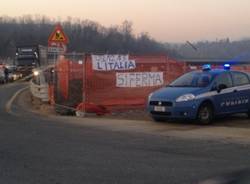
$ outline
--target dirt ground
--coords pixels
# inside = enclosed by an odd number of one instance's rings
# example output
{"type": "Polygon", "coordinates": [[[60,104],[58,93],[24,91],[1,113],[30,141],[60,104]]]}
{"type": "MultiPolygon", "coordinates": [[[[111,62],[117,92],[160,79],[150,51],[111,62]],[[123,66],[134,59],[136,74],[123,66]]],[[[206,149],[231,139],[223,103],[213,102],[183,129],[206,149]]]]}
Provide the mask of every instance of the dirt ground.
{"type": "MultiPolygon", "coordinates": [[[[151,121],[150,115],[144,110],[130,110],[132,111],[120,112],[112,112],[114,113],[99,116],[95,114],[85,114],[85,117],[101,118],[116,119],[132,120],[136,120],[151,121]]],[[[26,99],[21,103],[26,103],[26,105],[32,106],[32,108],[33,110],[45,115],[61,115],[57,113],[56,112],[53,106],[49,105],[48,103],[44,103],[40,101],[40,100],[33,97],[32,96],[29,90],[27,90],[21,94],[21,99],[26,99]]]]}
{"type": "Polygon", "coordinates": [[[42,102],[38,99],[34,97],[32,97],[31,92],[29,90],[25,90],[25,91],[21,93],[18,99],[18,102],[21,106],[29,108],[28,110],[30,111],[44,115],[57,115],[57,114],[54,109],[55,108],[47,103],[42,102]]]}
{"type": "MultiPolygon", "coordinates": [[[[131,111],[121,112],[113,112],[110,114],[103,115],[99,116],[100,115],[86,113],[84,117],[91,118],[100,118],[113,119],[134,120],[148,121],[152,122],[153,121],[149,114],[144,110],[129,110],[131,111]]],[[[47,103],[41,102],[40,100],[33,97],[28,89],[21,94],[20,99],[22,99],[23,100],[19,102],[24,104],[25,105],[30,106],[32,111],[37,112],[41,114],[45,115],[62,116],[56,112],[54,107],[47,103]]],[[[245,114],[236,114],[238,115],[229,116],[221,118],[218,118],[214,120],[213,126],[224,126],[229,127],[246,128],[250,128],[250,121],[245,114]]],[[[189,124],[197,124],[195,121],[187,122],[189,124]]],[[[177,122],[171,121],[174,123],[179,123],[177,122]]],[[[180,123],[184,123],[185,125],[185,122],[178,122],[180,123]]]]}

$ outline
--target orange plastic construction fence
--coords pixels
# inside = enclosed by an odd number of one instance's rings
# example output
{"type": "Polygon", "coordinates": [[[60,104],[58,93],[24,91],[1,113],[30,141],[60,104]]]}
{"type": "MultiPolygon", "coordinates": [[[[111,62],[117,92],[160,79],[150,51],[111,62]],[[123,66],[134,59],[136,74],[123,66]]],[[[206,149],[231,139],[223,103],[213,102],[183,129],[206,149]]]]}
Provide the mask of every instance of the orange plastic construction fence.
{"type": "Polygon", "coordinates": [[[92,109],[98,109],[103,112],[108,112],[120,110],[124,110],[144,108],[149,94],[154,91],[168,84],[186,71],[186,64],[184,63],[173,60],[164,55],[149,56],[123,55],[100,55],[96,57],[104,59],[99,62],[93,61],[94,55],[85,55],[81,64],[66,57],[68,56],[60,56],[55,67],[56,76],[54,80],[54,84],[50,88],[50,93],[51,101],[60,104],[65,105],[87,111],[96,111],[92,109]],[[104,60],[108,58],[112,61],[110,65],[104,65],[107,64],[104,60]],[[121,57],[124,61],[120,62],[121,57]]]}
{"type": "Polygon", "coordinates": [[[91,55],[87,55],[85,61],[84,99],[85,104],[94,104],[105,107],[111,111],[144,108],[149,94],[159,88],[167,84],[181,75],[185,72],[185,63],[183,63],[168,59],[169,58],[163,55],[157,56],[129,56],[129,60],[134,61],[136,66],[135,68],[131,69],[104,71],[106,70],[96,70],[95,66],[93,66],[94,63],[91,55]]]}

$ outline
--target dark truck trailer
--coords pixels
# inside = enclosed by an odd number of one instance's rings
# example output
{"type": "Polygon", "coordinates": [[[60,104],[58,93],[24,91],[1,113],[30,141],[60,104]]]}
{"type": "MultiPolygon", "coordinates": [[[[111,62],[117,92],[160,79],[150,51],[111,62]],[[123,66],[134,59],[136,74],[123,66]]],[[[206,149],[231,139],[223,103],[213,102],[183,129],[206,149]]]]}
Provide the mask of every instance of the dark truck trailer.
{"type": "Polygon", "coordinates": [[[16,49],[16,57],[15,64],[17,68],[17,72],[19,72],[24,76],[31,74],[32,70],[33,69],[39,67],[45,66],[48,64],[47,61],[47,47],[40,45],[18,45],[16,49]]]}

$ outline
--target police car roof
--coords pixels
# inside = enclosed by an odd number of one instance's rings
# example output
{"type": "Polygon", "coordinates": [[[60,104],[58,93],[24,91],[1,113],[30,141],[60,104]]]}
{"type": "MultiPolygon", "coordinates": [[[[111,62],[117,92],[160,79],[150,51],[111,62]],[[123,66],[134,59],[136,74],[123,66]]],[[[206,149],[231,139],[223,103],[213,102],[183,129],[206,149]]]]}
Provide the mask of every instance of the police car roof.
{"type": "MultiPolygon", "coordinates": [[[[230,70],[216,69],[210,69],[212,70],[208,70],[202,71],[204,70],[192,71],[195,73],[204,73],[202,72],[207,73],[208,73],[213,76],[219,75],[220,74],[224,72],[232,72],[235,70],[230,70]]],[[[249,75],[247,72],[237,71],[235,72],[240,72],[245,73],[249,75]]]]}
{"type": "Polygon", "coordinates": [[[226,70],[220,69],[212,69],[210,70],[204,71],[202,72],[207,72],[212,74],[213,75],[217,75],[221,73],[226,72],[226,70]]]}

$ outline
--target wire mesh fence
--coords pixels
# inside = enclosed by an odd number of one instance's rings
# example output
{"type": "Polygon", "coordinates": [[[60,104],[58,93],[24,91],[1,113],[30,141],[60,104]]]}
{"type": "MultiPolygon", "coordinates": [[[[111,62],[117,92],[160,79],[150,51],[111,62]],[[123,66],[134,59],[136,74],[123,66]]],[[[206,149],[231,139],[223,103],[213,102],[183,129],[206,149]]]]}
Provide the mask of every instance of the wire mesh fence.
{"type": "Polygon", "coordinates": [[[86,93],[85,104],[96,104],[103,109],[110,111],[116,111],[133,109],[144,108],[147,100],[148,95],[153,91],[169,83],[175,74],[175,78],[183,73],[183,67],[184,66],[180,65],[180,71],[168,73],[169,61],[165,56],[127,56],[127,61],[123,61],[124,66],[121,66],[119,59],[115,59],[114,60],[115,56],[107,56],[103,55],[99,56],[99,61],[90,55],[86,57],[86,93]],[[107,63],[111,63],[112,70],[107,70],[109,69],[102,67],[107,63]],[[127,68],[126,66],[125,62],[127,62],[127,68]],[[128,67],[131,61],[130,67],[128,67]],[[99,64],[104,62],[105,64],[99,64]],[[116,68],[116,63],[118,63],[116,68]],[[99,65],[99,69],[97,68],[99,65]],[[109,57],[111,58],[104,58],[109,57]]]}
{"type": "Polygon", "coordinates": [[[83,66],[84,62],[84,54],[80,54],[72,53],[74,54],[69,54],[58,56],[57,60],[54,66],[51,70],[49,80],[48,78],[49,84],[49,89],[50,99],[51,103],[56,105],[58,110],[62,113],[68,113],[71,109],[72,113],[78,105],[83,102],[83,80],[84,70],[83,66]]]}
{"type": "Polygon", "coordinates": [[[59,56],[51,74],[48,78],[49,84],[50,102],[62,107],[66,107],[68,109],[75,109],[78,111],[92,113],[103,114],[116,111],[123,111],[137,109],[144,109],[146,104],[148,95],[153,91],[167,84],[185,72],[185,63],[178,62],[170,59],[163,55],[153,56],[118,55],[94,55],[76,54],[76,53],[59,56]]]}

